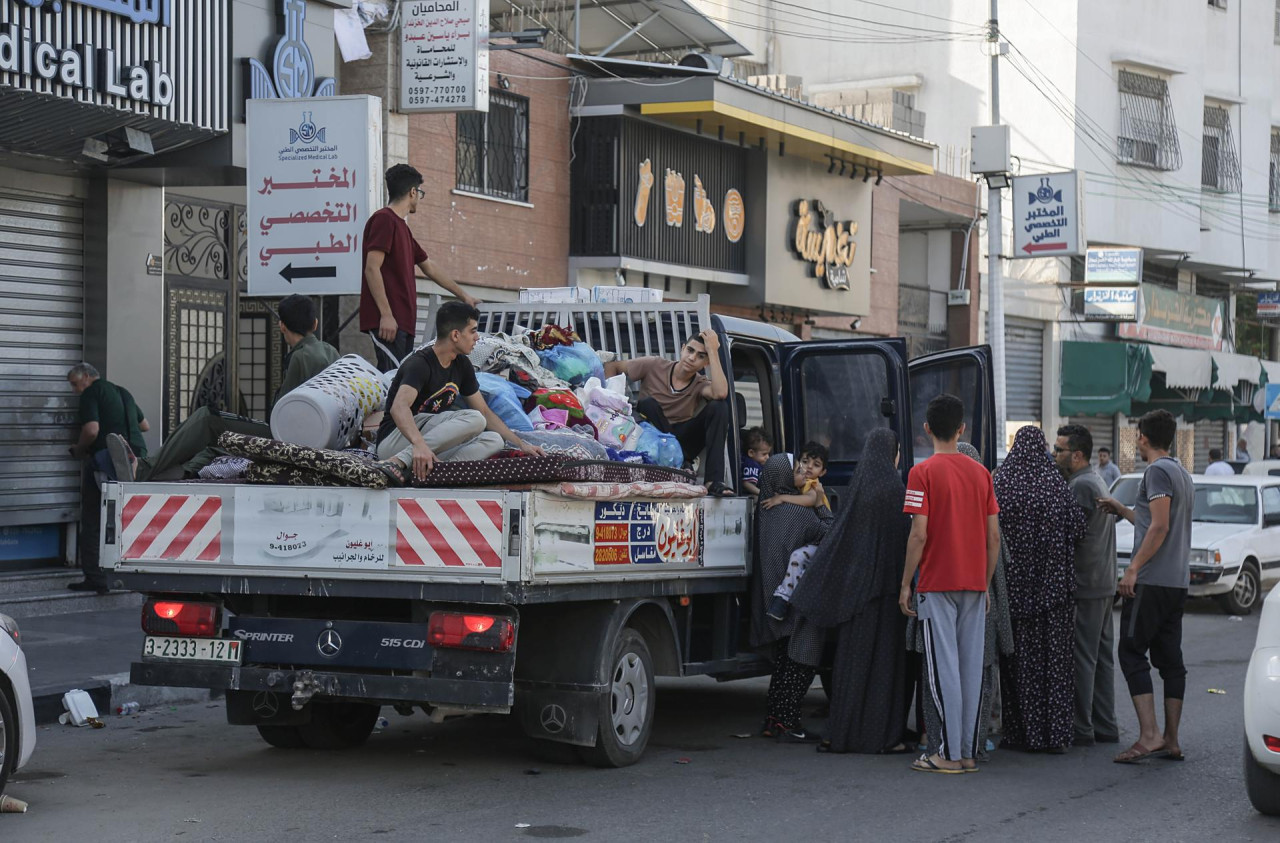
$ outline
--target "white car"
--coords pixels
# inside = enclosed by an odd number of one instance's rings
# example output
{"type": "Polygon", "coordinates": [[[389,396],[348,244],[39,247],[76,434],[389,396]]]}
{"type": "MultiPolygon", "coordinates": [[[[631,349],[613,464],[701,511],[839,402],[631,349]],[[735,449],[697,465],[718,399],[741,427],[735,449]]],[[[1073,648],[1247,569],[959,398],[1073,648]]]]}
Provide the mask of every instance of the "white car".
{"type": "Polygon", "coordinates": [[[1245,745],[1243,759],[1247,793],[1253,806],[1261,813],[1280,817],[1280,587],[1273,590],[1264,603],[1256,643],[1246,677],[1244,704],[1245,745]]]}
{"type": "Polygon", "coordinates": [[[10,775],[25,765],[32,755],[36,739],[34,708],[29,684],[26,659],[20,647],[20,633],[17,623],[7,615],[0,614],[0,794],[4,793],[10,775]]]}
{"type": "MultiPolygon", "coordinates": [[[[1195,492],[1191,545],[1191,574],[1189,596],[1214,596],[1230,614],[1248,614],[1258,602],[1266,584],[1280,579],[1280,477],[1249,475],[1212,476],[1194,475],[1195,492]]],[[[1133,525],[1118,518],[1116,535],[1119,575],[1126,569],[1133,550],[1133,525]]],[[[1142,474],[1127,474],[1112,485],[1112,497],[1133,508],[1142,474]]]]}

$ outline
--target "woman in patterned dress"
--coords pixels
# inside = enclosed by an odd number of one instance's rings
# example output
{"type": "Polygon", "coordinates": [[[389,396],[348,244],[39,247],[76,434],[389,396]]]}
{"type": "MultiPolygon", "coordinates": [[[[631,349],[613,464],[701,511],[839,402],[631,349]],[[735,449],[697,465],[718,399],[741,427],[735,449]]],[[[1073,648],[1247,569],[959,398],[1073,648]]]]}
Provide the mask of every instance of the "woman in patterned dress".
{"type": "Polygon", "coordinates": [[[1002,662],[1003,746],[1034,751],[1063,752],[1072,741],[1073,709],[1074,545],[1086,526],[1085,515],[1075,502],[1049,453],[1043,431],[1028,425],[1017,431],[1014,444],[993,482],[1000,507],[1001,532],[1008,551],[1007,579],[1014,638],[1014,653],[1002,662]]]}

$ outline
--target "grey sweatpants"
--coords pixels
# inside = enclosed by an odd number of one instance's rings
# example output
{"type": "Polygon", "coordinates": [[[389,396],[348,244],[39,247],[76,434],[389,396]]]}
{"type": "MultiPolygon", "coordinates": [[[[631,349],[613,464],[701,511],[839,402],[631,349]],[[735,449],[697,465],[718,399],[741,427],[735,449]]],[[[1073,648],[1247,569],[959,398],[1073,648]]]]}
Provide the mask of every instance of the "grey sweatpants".
{"type": "MultiPolygon", "coordinates": [[[[481,412],[470,409],[462,409],[433,414],[416,414],[415,422],[427,445],[440,460],[449,461],[484,460],[499,452],[504,444],[501,435],[486,430],[486,419],[481,412]]],[[[398,458],[403,465],[411,468],[413,459],[413,446],[397,428],[376,444],[379,459],[398,458]]]]}
{"type": "Polygon", "coordinates": [[[1077,599],[1074,634],[1074,732],[1076,739],[1117,738],[1119,733],[1115,712],[1114,671],[1115,643],[1113,610],[1114,597],[1077,599]]]}
{"type": "Polygon", "coordinates": [[[928,592],[919,594],[917,610],[923,633],[925,650],[924,675],[925,688],[941,715],[942,731],[935,742],[931,737],[930,744],[938,746],[941,757],[953,761],[975,758],[981,713],[984,649],[986,626],[986,591],[928,592]]]}

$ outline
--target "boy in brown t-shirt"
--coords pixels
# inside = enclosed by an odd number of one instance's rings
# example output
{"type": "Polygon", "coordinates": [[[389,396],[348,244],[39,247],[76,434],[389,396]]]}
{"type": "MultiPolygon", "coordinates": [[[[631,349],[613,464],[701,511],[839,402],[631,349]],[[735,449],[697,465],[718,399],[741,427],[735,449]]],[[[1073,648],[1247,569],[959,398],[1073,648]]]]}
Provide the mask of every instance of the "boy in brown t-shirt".
{"type": "Polygon", "coordinates": [[[706,449],[704,478],[712,495],[733,494],[733,488],[725,483],[725,448],[731,415],[727,401],[728,383],[719,359],[719,338],[713,329],[707,329],[689,339],[682,348],[680,358],[674,361],[659,357],[645,357],[609,363],[606,367],[606,376],[625,374],[629,380],[640,382],[641,399],[637,404],[638,415],[662,432],[675,434],[688,461],[706,449]],[[710,376],[701,374],[705,368],[710,376]]]}

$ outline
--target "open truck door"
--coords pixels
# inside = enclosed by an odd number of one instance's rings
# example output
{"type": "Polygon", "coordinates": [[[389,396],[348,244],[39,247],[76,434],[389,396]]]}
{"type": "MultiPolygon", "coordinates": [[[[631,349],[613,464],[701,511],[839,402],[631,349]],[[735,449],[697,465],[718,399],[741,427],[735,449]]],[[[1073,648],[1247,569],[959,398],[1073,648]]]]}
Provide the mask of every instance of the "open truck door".
{"type": "MultiPolygon", "coordinates": [[[[931,441],[923,429],[928,404],[937,395],[947,393],[960,397],[965,407],[965,431],[961,439],[976,447],[988,469],[995,469],[997,453],[997,433],[995,426],[994,390],[990,346],[983,345],[943,351],[918,358],[909,363],[910,389],[910,431],[911,453],[916,463],[933,454],[931,441]]],[[[909,466],[912,461],[903,459],[904,466],[909,466]]]]}
{"type": "Polygon", "coordinates": [[[806,442],[815,441],[829,448],[830,458],[824,486],[847,486],[859,461],[866,435],[876,428],[891,428],[903,442],[910,425],[910,400],[905,340],[899,339],[861,339],[786,343],[781,346],[781,372],[784,425],[782,447],[774,449],[797,454],[806,442]]]}

